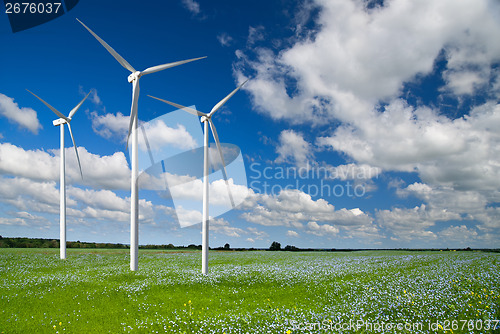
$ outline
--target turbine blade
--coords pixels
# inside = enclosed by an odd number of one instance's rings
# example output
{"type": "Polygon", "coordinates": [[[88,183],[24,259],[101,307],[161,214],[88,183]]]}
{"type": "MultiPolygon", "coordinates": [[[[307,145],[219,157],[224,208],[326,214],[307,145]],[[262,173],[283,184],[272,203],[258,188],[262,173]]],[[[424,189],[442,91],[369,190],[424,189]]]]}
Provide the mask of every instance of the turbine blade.
{"type": "Polygon", "coordinates": [[[187,107],[162,99],[150,95],[146,95],[148,96],[173,106],[179,109],[181,109],[196,116],[206,116],[208,115],[204,113],[194,109],[187,107]]]}
{"type": "Polygon", "coordinates": [[[70,119],[69,119],[53,107],[45,101],[38,96],[32,92],[26,89],[29,92],[37,98],[49,108],[59,117],[65,120],[69,123],[70,119]]]}
{"type": "Polygon", "coordinates": [[[72,119],[73,116],[90,94],[92,92],[89,92],[81,101],[80,103],[71,110],[68,116],[69,119],[72,119]]]}
{"type": "Polygon", "coordinates": [[[151,163],[152,167],[155,164],[153,155],[151,149],[144,126],[140,125],[142,126],[140,127],[142,131],[143,137],[147,148],[151,163]]]}
{"type": "Polygon", "coordinates": [[[232,207],[234,208],[235,206],[232,194],[228,180],[227,175],[226,169],[226,165],[224,160],[220,143],[217,132],[213,123],[211,119],[209,118],[208,118],[211,130],[216,143],[217,148],[219,153],[222,164],[222,171],[225,182],[228,189],[228,192],[232,207]]]}
{"type": "Polygon", "coordinates": [[[209,114],[209,118],[210,117],[221,107],[245,84],[248,80],[248,79],[245,81],[235,89],[223,99],[213,107],[209,114]]]}
{"type": "MultiPolygon", "coordinates": [[[[140,88],[139,87],[139,81],[138,79],[133,81],[133,85],[132,102],[131,109],[129,126],[126,144],[126,148],[128,148],[129,139],[131,134],[134,119],[137,114],[138,110],[138,100],[140,88]]],[[[136,126],[137,129],[137,123],[135,126],[136,126]]]]}
{"type": "MultiPolygon", "coordinates": [[[[83,180],[83,175],[81,167],[81,165],[78,152],[74,138],[69,121],[67,124],[68,125],[68,129],[70,133],[71,138],[73,143],[76,155],[78,163],[81,176],[82,180],[83,180]]],[[[63,126],[62,124],[61,126],[63,126]]]]}
{"type": "Polygon", "coordinates": [[[82,22],[78,19],[76,20],[81,23],[109,52],[122,66],[128,70],[133,73],[137,71],[122,57],[110,46],[96,34],[82,22]]]}
{"type": "Polygon", "coordinates": [[[148,68],[141,72],[141,75],[144,75],[160,71],[169,68],[181,65],[190,62],[206,58],[206,56],[202,57],[191,59],[180,61],[175,62],[156,66],[148,68]]]}

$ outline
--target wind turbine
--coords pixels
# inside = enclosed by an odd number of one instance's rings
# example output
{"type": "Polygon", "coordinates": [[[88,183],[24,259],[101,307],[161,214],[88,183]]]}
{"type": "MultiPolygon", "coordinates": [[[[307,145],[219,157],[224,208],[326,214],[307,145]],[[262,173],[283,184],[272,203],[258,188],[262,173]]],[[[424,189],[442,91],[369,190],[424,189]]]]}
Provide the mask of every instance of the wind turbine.
{"type": "Polygon", "coordinates": [[[65,175],[65,157],[64,124],[67,124],[68,128],[74,147],[82,179],[83,181],[83,175],[78,152],[70,124],[73,116],[90,94],[90,92],[82,99],[80,103],[71,110],[67,117],[61,113],[45,101],[32,92],[27,90],[37,98],[56,114],[60,118],[53,121],[53,126],[60,126],[60,259],[66,259],[66,198],[65,175]]]}
{"type": "Polygon", "coordinates": [[[135,70],[131,65],[103,40],[82,22],[78,20],[107,50],[122,66],[131,72],[128,78],[128,82],[132,84],[132,101],[129,127],[126,144],[128,148],[129,137],[132,136],[131,173],[131,231],[130,254],[130,269],[135,272],[138,268],[138,226],[139,210],[138,187],[138,137],[137,133],[138,121],[139,80],[141,76],[163,70],[197,60],[202,59],[207,57],[202,57],[191,59],[150,67],[142,71],[135,70]]]}
{"type": "Polygon", "coordinates": [[[191,108],[187,107],[149,95],[148,96],[183,110],[196,116],[201,117],[200,121],[204,124],[204,151],[203,202],[202,237],[202,274],[208,274],[208,261],[209,239],[209,182],[208,178],[209,174],[209,160],[208,141],[209,141],[208,128],[209,124],[218,150],[222,165],[222,173],[227,186],[230,200],[233,207],[234,207],[234,201],[229,186],[225,164],[220,143],[216,129],[211,119],[214,113],[228,101],[248,80],[246,80],[213,107],[211,111],[207,114],[191,108]]]}

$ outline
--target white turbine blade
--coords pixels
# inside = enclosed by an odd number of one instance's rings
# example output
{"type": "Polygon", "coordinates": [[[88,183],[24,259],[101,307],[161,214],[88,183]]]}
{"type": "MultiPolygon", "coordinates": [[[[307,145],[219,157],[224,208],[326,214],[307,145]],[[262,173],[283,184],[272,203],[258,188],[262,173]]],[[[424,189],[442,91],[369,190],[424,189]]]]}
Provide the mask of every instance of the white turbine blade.
{"type": "Polygon", "coordinates": [[[69,119],[71,119],[76,112],[81,106],[83,103],[87,98],[90,94],[92,92],[89,92],[82,100],[80,103],[71,110],[68,116],[69,119]]]}
{"type": "Polygon", "coordinates": [[[141,72],[141,75],[144,75],[160,71],[169,68],[181,65],[190,62],[206,58],[206,56],[202,57],[191,59],[180,61],[175,62],[156,66],[148,68],[141,72]]]}
{"type": "Polygon", "coordinates": [[[221,107],[245,84],[248,80],[247,80],[244,82],[239,86],[235,89],[223,99],[213,107],[209,114],[209,118],[210,117],[221,107]]]}
{"type": "MultiPolygon", "coordinates": [[[[137,114],[138,110],[138,100],[140,88],[139,87],[139,81],[138,79],[133,81],[133,85],[132,102],[131,109],[129,126],[126,144],[127,149],[128,148],[128,144],[132,129],[134,119],[137,114]]],[[[138,125],[136,123],[136,129],[138,125]]]]}
{"type": "MultiPolygon", "coordinates": [[[[81,167],[81,165],[78,152],[74,138],[69,121],[68,123],[67,123],[70,134],[74,147],[78,163],[82,180],[83,180],[83,175],[81,167]]],[[[61,126],[63,126],[62,124],[61,126]]]]}
{"type": "Polygon", "coordinates": [[[59,117],[69,122],[69,119],[53,107],[38,96],[32,92],[26,89],[29,92],[37,98],[49,108],[59,117]]]}
{"type": "Polygon", "coordinates": [[[208,118],[211,130],[216,143],[217,148],[219,153],[222,164],[222,171],[225,182],[228,189],[228,192],[232,207],[234,208],[235,206],[227,176],[226,167],[225,161],[224,160],[220,143],[217,132],[213,123],[211,119],[209,118],[208,118]]]}
{"type": "Polygon", "coordinates": [[[96,34],[82,22],[81,21],[77,19],[78,23],[79,22],[94,36],[108,51],[120,64],[131,72],[133,73],[137,71],[122,57],[110,46],[96,34]]]}
{"type": "Polygon", "coordinates": [[[206,116],[208,115],[204,113],[194,109],[187,107],[162,99],[150,95],[146,95],[148,96],[173,106],[179,109],[181,109],[196,116],[206,116]]]}
{"type": "Polygon", "coordinates": [[[140,125],[142,126],[140,127],[142,131],[143,137],[147,148],[151,163],[152,167],[155,164],[154,159],[149,142],[149,141],[147,137],[146,131],[144,127],[144,126],[140,125]]]}

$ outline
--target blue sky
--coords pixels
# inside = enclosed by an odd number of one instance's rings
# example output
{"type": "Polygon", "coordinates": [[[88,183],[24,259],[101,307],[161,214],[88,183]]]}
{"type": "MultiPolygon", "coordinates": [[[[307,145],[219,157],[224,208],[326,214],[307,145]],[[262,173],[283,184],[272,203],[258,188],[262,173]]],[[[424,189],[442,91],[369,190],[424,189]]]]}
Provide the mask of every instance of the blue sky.
{"type": "MultiPolygon", "coordinates": [[[[67,169],[68,240],[129,243],[130,171],[125,143],[131,99],[131,86],[126,80],[129,73],[76,21],[78,17],[137,69],[205,55],[205,59],[146,76],[140,81],[139,118],[146,123],[174,109],[145,95],[152,95],[206,111],[247,78],[248,82],[214,117],[221,141],[239,146],[246,171],[246,184],[233,189],[240,201],[239,207],[211,220],[210,246],[268,247],[272,241],[303,247],[342,248],[455,247],[499,247],[500,203],[500,4],[496,1],[393,1],[376,2],[336,0],[231,2],[227,1],[120,1],[120,5],[99,1],[81,0],[75,8],[57,19],[25,31],[12,33],[4,10],[0,15],[1,63],[0,110],[0,236],[59,238],[59,130],[52,126],[55,115],[24,89],[29,89],[66,115],[89,91],[93,91],[71,122],[82,163],[84,181],[80,179],[74,152],[66,133],[67,169]]],[[[173,214],[174,202],[156,191],[142,190],[140,206],[140,244],[201,244],[200,224],[181,229],[173,214]]],[[[157,143],[178,148],[201,135],[201,127],[182,117],[173,118],[156,135],[157,143]]],[[[186,203],[199,203],[196,182],[181,189],[186,203]]]]}

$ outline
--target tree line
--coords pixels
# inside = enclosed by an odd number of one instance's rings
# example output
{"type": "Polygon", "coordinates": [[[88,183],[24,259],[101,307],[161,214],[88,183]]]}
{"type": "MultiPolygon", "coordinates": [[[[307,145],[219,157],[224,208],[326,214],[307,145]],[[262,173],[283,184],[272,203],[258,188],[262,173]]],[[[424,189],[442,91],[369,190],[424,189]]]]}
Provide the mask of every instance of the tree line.
{"type": "MultiPolygon", "coordinates": [[[[30,238],[22,237],[2,237],[0,234],[0,248],[59,248],[59,239],[30,238]]],[[[209,250],[226,251],[248,251],[257,250],[280,251],[340,251],[344,252],[349,251],[368,250],[370,249],[325,249],[299,248],[292,245],[286,245],[283,249],[278,241],[273,241],[270,247],[266,249],[260,248],[232,248],[227,242],[223,247],[211,248],[209,250]]],[[[66,247],[69,248],[92,248],[125,249],[129,249],[129,245],[117,243],[104,243],[73,241],[68,241],[66,247]]],[[[174,246],[172,243],[160,245],[140,245],[139,249],[177,250],[201,250],[203,246],[192,244],[185,246],[174,246]]],[[[397,249],[400,250],[425,251],[434,251],[438,250],[447,251],[474,251],[469,247],[461,249],[397,249]]],[[[500,252],[500,249],[474,249],[476,250],[490,252],[500,252]]]]}

